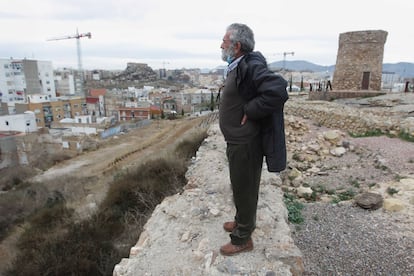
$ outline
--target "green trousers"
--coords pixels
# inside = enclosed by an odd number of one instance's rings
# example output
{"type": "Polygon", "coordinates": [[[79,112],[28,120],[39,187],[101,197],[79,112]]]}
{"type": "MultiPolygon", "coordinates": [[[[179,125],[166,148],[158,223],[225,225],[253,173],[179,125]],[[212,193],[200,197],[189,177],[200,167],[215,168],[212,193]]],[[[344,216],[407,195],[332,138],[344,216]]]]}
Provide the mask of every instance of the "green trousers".
{"type": "Polygon", "coordinates": [[[246,243],[250,237],[256,226],[256,215],[260,182],[263,160],[263,155],[260,136],[257,136],[247,144],[227,144],[226,154],[228,159],[231,185],[233,194],[233,198],[236,209],[235,219],[237,226],[230,235],[231,241],[233,244],[238,245],[246,243]]]}

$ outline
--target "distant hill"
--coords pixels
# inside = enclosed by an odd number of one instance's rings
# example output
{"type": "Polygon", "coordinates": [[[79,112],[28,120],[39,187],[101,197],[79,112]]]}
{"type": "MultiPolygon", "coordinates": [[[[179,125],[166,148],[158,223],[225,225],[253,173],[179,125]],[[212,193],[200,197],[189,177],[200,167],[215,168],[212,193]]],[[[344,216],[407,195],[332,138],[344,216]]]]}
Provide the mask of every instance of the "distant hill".
{"type": "MultiPolygon", "coordinates": [[[[297,60],[295,61],[286,61],[285,64],[285,69],[295,71],[302,71],[321,72],[326,71],[333,72],[335,68],[335,66],[334,65],[328,66],[323,66],[319,65],[309,62],[301,60],[297,60]]],[[[282,69],[283,67],[283,61],[277,61],[269,64],[270,69],[271,68],[278,69],[282,69]]]]}
{"type": "Polygon", "coordinates": [[[393,72],[398,75],[402,77],[414,77],[414,63],[402,62],[398,62],[400,63],[393,63],[395,64],[387,63],[383,64],[383,72],[388,72],[392,73],[393,72]]]}
{"type": "MultiPolygon", "coordinates": [[[[285,67],[287,70],[300,71],[305,71],[320,72],[327,71],[331,73],[335,70],[335,65],[327,66],[323,66],[319,65],[309,62],[301,60],[294,61],[285,61],[285,67]]],[[[414,63],[401,62],[397,63],[383,63],[383,72],[387,72],[396,74],[402,77],[414,77],[414,63]]],[[[283,61],[276,61],[278,62],[273,62],[269,64],[269,68],[279,69],[283,69],[283,61]]]]}

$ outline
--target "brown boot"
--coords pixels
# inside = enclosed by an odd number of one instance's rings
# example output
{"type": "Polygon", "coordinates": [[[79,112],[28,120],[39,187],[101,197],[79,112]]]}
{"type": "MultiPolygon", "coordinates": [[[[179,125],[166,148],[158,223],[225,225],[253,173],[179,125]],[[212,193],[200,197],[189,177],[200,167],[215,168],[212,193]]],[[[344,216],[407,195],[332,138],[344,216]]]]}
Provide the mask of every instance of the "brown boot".
{"type": "Polygon", "coordinates": [[[235,221],[227,221],[229,222],[225,222],[223,225],[224,230],[227,232],[231,232],[236,228],[237,224],[235,221]]]}
{"type": "Polygon", "coordinates": [[[245,252],[253,250],[253,243],[251,237],[245,244],[239,245],[235,245],[231,243],[232,242],[226,244],[220,248],[220,253],[223,255],[230,256],[243,252],[245,252]]]}

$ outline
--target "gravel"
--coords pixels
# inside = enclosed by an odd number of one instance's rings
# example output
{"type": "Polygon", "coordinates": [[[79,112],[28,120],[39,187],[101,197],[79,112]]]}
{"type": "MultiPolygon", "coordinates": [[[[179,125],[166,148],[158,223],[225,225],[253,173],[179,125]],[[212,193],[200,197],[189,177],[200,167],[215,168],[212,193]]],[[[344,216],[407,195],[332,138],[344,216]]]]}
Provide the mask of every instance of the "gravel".
{"type": "Polygon", "coordinates": [[[406,219],[403,215],[387,214],[381,210],[369,211],[356,207],[349,203],[341,203],[337,205],[322,203],[306,204],[302,212],[306,222],[300,225],[292,225],[292,236],[297,246],[302,252],[306,271],[303,275],[414,275],[414,238],[410,224],[403,224],[406,219]]]}
{"type": "MultiPolygon", "coordinates": [[[[353,200],[336,203],[323,202],[305,203],[302,212],[304,223],[298,225],[290,224],[292,234],[295,244],[302,252],[305,269],[304,275],[385,275],[389,276],[414,275],[414,220],[412,188],[408,188],[411,192],[405,191],[398,194],[398,198],[404,201],[407,208],[399,212],[387,212],[383,208],[373,211],[363,209],[355,205],[353,200]]],[[[343,157],[325,162],[324,166],[336,167],[340,169],[329,170],[329,175],[310,177],[305,182],[311,185],[321,183],[328,186],[341,185],[345,186],[350,179],[358,180],[361,186],[359,190],[354,188],[357,192],[366,191],[371,183],[378,183],[371,189],[384,196],[386,187],[402,177],[414,178],[414,143],[403,141],[397,138],[389,138],[385,136],[379,137],[355,138],[348,137],[350,143],[360,149],[356,152],[349,152],[343,157]],[[383,169],[379,169],[379,165],[383,165],[383,169]]],[[[312,129],[310,135],[321,133],[322,129],[312,129]]],[[[310,123],[310,128],[316,128],[310,123]]]]}

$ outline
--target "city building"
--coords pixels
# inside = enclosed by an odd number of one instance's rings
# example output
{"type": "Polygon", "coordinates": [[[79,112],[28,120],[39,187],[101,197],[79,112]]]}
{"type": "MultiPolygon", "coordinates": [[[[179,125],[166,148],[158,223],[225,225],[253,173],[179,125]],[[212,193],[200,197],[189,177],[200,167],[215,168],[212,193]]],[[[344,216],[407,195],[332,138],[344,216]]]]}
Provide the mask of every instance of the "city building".
{"type": "Polygon", "coordinates": [[[86,106],[85,99],[80,97],[66,97],[51,99],[47,96],[39,95],[32,95],[28,97],[28,103],[16,103],[15,105],[16,113],[20,114],[26,111],[30,111],[34,112],[36,118],[36,122],[38,127],[51,127],[52,122],[58,122],[65,118],[75,118],[75,116],[86,115],[86,106]]]}
{"type": "Polygon", "coordinates": [[[18,60],[10,58],[11,59],[0,59],[0,101],[8,104],[10,114],[14,114],[14,103],[26,103],[27,96],[35,94],[41,94],[49,97],[50,98],[56,98],[56,92],[53,71],[52,62],[48,61],[39,61],[26,59],[18,60]]]}

